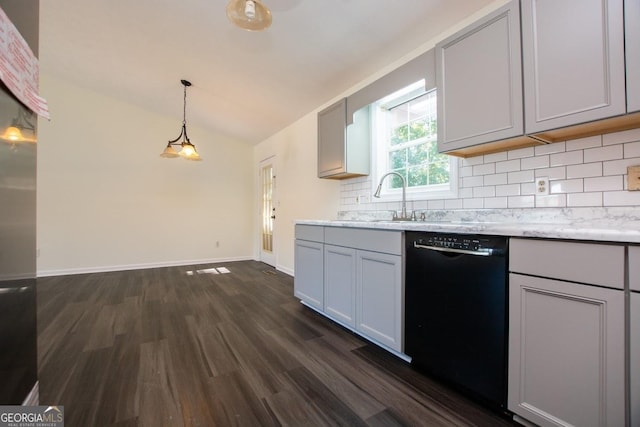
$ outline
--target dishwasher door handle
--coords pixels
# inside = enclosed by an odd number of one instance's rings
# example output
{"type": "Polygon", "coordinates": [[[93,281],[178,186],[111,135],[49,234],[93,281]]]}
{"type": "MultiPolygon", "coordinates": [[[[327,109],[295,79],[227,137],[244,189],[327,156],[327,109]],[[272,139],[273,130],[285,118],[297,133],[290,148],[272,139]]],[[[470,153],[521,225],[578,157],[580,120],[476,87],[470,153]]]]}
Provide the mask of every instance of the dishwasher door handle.
{"type": "Polygon", "coordinates": [[[489,248],[484,248],[480,250],[469,250],[453,248],[441,247],[437,246],[425,245],[420,244],[414,241],[413,244],[414,248],[432,250],[440,252],[444,252],[462,254],[478,256],[488,256],[497,255],[499,252],[489,248]]]}

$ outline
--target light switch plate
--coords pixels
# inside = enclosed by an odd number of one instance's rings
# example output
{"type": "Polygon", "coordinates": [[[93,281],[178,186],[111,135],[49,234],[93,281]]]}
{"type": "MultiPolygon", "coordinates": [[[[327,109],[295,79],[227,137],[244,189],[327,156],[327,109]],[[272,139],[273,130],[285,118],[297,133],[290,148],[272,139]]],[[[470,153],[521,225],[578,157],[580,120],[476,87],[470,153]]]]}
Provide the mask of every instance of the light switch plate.
{"type": "Polygon", "coordinates": [[[629,166],[627,172],[628,170],[627,186],[629,191],[636,191],[640,190],[640,166],[629,166]]]}

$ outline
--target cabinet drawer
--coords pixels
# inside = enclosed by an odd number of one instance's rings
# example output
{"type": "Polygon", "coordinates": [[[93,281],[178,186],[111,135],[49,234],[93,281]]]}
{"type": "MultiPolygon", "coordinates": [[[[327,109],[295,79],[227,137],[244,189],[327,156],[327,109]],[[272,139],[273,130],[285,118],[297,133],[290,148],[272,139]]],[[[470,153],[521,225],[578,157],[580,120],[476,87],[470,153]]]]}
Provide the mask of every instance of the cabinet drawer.
{"type": "Polygon", "coordinates": [[[319,242],[324,242],[324,227],[322,226],[295,224],[295,238],[298,239],[319,242]]]}
{"type": "Polygon", "coordinates": [[[640,246],[629,246],[629,274],[630,286],[631,290],[640,292],[640,246]]]}
{"type": "Polygon", "coordinates": [[[534,240],[514,238],[510,240],[510,248],[509,271],[514,272],[577,282],[611,287],[620,289],[624,289],[624,246],[544,240],[534,240]]]}
{"type": "Polygon", "coordinates": [[[398,255],[402,255],[402,232],[398,231],[363,229],[339,227],[325,227],[325,243],[340,246],[398,255]]]}

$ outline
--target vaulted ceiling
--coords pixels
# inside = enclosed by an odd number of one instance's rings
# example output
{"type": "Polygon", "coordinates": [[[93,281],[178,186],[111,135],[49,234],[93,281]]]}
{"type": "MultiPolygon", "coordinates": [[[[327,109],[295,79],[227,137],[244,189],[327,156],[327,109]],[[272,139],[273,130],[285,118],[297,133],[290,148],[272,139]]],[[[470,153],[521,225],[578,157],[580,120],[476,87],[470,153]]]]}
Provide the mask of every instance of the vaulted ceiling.
{"type": "Polygon", "coordinates": [[[56,0],[40,2],[40,52],[41,72],[162,114],[175,115],[178,122],[182,115],[182,78],[189,80],[194,84],[188,91],[187,121],[217,133],[227,135],[252,144],[260,142],[364,79],[422,45],[428,40],[491,2],[485,0],[262,0],[273,14],[273,25],[264,32],[249,32],[233,26],[225,15],[226,0],[56,0]]]}

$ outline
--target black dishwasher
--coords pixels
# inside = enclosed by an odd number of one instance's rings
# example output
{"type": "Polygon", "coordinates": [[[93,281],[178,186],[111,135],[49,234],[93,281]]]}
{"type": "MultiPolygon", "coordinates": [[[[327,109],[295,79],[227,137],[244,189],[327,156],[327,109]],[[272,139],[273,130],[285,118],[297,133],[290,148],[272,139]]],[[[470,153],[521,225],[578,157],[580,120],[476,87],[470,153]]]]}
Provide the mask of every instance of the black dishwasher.
{"type": "Polygon", "coordinates": [[[412,364],[418,369],[443,380],[497,410],[505,411],[507,402],[507,337],[508,303],[507,268],[508,238],[499,236],[485,236],[407,231],[406,236],[405,334],[405,353],[412,358],[412,364]]]}

